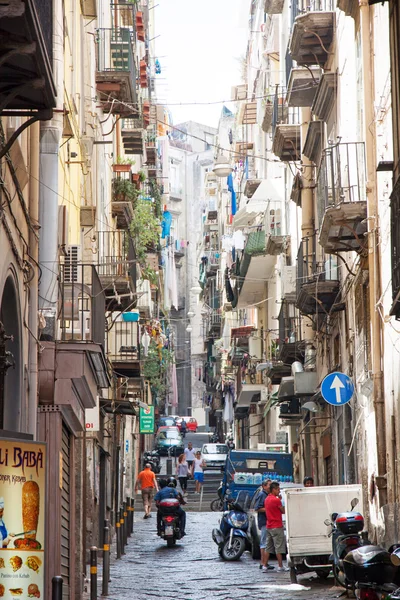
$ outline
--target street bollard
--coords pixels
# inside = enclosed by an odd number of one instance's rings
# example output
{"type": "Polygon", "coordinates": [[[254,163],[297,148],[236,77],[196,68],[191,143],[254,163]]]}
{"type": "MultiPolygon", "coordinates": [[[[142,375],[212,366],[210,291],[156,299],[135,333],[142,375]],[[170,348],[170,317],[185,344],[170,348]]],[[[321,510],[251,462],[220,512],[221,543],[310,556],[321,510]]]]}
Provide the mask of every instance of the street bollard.
{"type": "Polygon", "coordinates": [[[170,457],[169,456],[166,460],[166,472],[167,476],[171,476],[172,474],[172,458],[170,457]]]}
{"type": "Polygon", "coordinates": [[[134,504],[135,506],[135,500],[133,496],[131,499],[131,511],[132,515],[131,520],[131,530],[133,534],[134,528],[134,523],[135,509],[134,504]]]}
{"type": "Polygon", "coordinates": [[[98,596],[97,595],[97,549],[94,545],[90,549],[90,600],[97,600],[98,596]]]}
{"type": "Polygon", "coordinates": [[[124,544],[124,548],[127,544],[128,540],[127,530],[128,526],[127,511],[127,503],[125,502],[123,502],[123,512],[124,524],[123,528],[124,544]]]}
{"type": "Polygon", "coordinates": [[[54,576],[52,579],[52,600],[62,600],[63,592],[63,578],[60,576],[54,576]]]}
{"type": "Polygon", "coordinates": [[[120,512],[120,540],[121,550],[121,554],[124,555],[126,554],[125,550],[124,537],[124,516],[123,507],[121,507],[120,512]]]}
{"type": "Polygon", "coordinates": [[[109,591],[110,569],[110,538],[109,521],[105,520],[104,532],[103,535],[104,539],[103,552],[103,556],[102,591],[102,595],[107,596],[109,591]]]}
{"type": "Polygon", "coordinates": [[[131,510],[131,502],[129,497],[126,498],[127,510],[127,536],[130,537],[132,529],[131,524],[132,515],[131,510]]]}
{"type": "Polygon", "coordinates": [[[117,555],[117,559],[120,559],[121,557],[120,535],[120,512],[116,510],[116,524],[115,522],[116,528],[116,537],[117,555]]]}

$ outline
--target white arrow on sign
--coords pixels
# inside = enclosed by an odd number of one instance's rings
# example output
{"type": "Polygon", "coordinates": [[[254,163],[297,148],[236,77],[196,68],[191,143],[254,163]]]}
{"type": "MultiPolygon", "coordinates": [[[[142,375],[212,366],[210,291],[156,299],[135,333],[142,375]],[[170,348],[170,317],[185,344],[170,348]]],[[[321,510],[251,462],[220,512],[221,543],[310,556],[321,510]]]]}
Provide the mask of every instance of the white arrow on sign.
{"type": "Polygon", "coordinates": [[[330,387],[330,389],[334,389],[336,394],[336,402],[337,404],[341,404],[341,394],[340,390],[345,388],[345,386],[337,375],[336,375],[330,387]]]}

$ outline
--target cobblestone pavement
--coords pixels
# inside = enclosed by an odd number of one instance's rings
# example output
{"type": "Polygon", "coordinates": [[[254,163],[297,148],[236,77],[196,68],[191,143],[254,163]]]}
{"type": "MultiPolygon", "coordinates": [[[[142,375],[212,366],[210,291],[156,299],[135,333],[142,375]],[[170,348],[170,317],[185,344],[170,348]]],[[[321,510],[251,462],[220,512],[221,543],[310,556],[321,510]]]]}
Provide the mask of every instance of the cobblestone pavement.
{"type": "Polygon", "coordinates": [[[172,548],[167,548],[166,543],[157,536],[155,531],[156,517],[154,513],[151,519],[143,520],[141,513],[136,513],[134,531],[126,549],[126,555],[120,560],[112,562],[109,600],[170,600],[290,600],[294,599],[315,600],[326,600],[339,597],[341,590],[333,585],[333,578],[323,582],[311,574],[299,577],[300,591],[290,584],[289,574],[283,573],[264,574],[258,569],[258,564],[247,551],[238,562],[228,563],[219,558],[216,547],[211,537],[211,530],[218,525],[219,513],[187,513],[187,536],[172,548]]]}

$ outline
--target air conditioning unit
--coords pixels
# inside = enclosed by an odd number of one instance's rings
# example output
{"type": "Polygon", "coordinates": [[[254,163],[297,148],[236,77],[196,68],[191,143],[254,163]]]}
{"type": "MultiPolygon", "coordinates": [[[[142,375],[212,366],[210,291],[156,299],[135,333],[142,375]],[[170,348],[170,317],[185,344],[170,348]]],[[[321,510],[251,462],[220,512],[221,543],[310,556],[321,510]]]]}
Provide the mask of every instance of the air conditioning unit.
{"type": "Polygon", "coordinates": [[[291,419],[297,420],[302,417],[301,412],[300,401],[296,398],[292,398],[289,402],[285,402],[280,405],[280,409],[279,416],[281,418],[290,420],[291,419]]]}
{"type": "Polygon", "coordinates": [[[78,267],[81,265],[81,249],[80,245],[70,245],[64,261],[64,268],[63,277],[64,283],[81,283],[82,277],[82,269],[78,267]]]}
{"type": "Polygon", "coordinates": [[[282,292],[284,298],[295,296],[296,292],[296,266],[284,266],[282,270],[282,292]]]}

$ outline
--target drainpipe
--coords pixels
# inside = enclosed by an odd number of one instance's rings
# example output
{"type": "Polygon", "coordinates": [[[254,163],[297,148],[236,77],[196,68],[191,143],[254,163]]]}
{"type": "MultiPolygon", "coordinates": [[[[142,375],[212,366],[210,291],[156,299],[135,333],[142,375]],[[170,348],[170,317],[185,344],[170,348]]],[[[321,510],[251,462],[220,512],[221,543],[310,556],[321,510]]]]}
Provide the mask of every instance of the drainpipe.
{"type": "MultiPolygon", "coordinates": [[[[303,186],[301,198],[302,214],[302,222],[301,226],[302,238],[314,235],[315,222],[314,215],[314,197],[313,193],[314,185],[314,169],[312,163],[303,153],[301,157],[302,165],[302,170],[303,186]]],[[[312,328],[310,322],[303,317],[303,338],[305,342],[305,370],[315,370],[315,364],[313,360],[309,361],[309,356],[313,357],[315,352],[314,343],[314,333],[312,328]]],[[[318,483],[319,474],[318,465],[318,445],[315,433],[310,434],[311,453],[312,475],[316,483],[318,483]]],[[[308,126],[311,120],[311,108],[301,108],[301,147],[303,148],[307,134],[308,126]]],[[[308,248],[312,250],[312,246],[308,244],[308,248]]]]}
{"type": "Polygon", "coordinates": [[[384,391],[383,354],[384,349],[382,341],[383,331],[381,319],[376,306],[381,296],[380,253],[378,230],[379,225],[377,203],[376,162],[375,122],[374,107],[374,68],[372,38],[373,40],[373,24],[367,0],[359,0],[362,58],[363,64],[364,120],[367,172],[366,193],[367,197],[368,251],[369,284],[371,335],[371,349],[373,384],[373,399],[375,414],[377,466],[378,473],[375,479],[379,492],[379,503],[381,507],[387,503],[387,477],[386,437],[384,391]]]}
{"type": "Polygon", "coordinates": [[[46,321],[46,326],[43,332],[47,334],[51,339],[55,339],[56,333],[57,304],[58,296],[58,183],[58,161],[59,143],[62,135],[63,125],[64,69],[63,45],[64,41],[63,20],[63,0],[53,0],[54,23],[53,28],[53,66],[57,95],[57,106],[52,120],[41,123],[40,132],[40,160],[39,217],[41,225],[41,230],[39,250],[39,261],[41,268],[41,277],[39,285],[39,308],[46,321]]]}
{"type": "MultiPolygon", "coordinates": [[[[33,435],[34,440],[36,439],[37,429],[38,382],[38,348],[37,344],[38,330],[38,270],[37,266],[39,255],[39,248],[38,241],[33,231],[29,231],[29,241],[30,255],[32,259],[33,275],[29,285],[29,305],[28,314],[29,336],[28,360],[29,370],[28,413],[28,432],[33,435]]],[[[30,153],[29,176],[29,213],[31,221],[35,229],[39,229],[39,141],[39,135],[40,127],[37,121],[30,126],[30,153]]]]}

